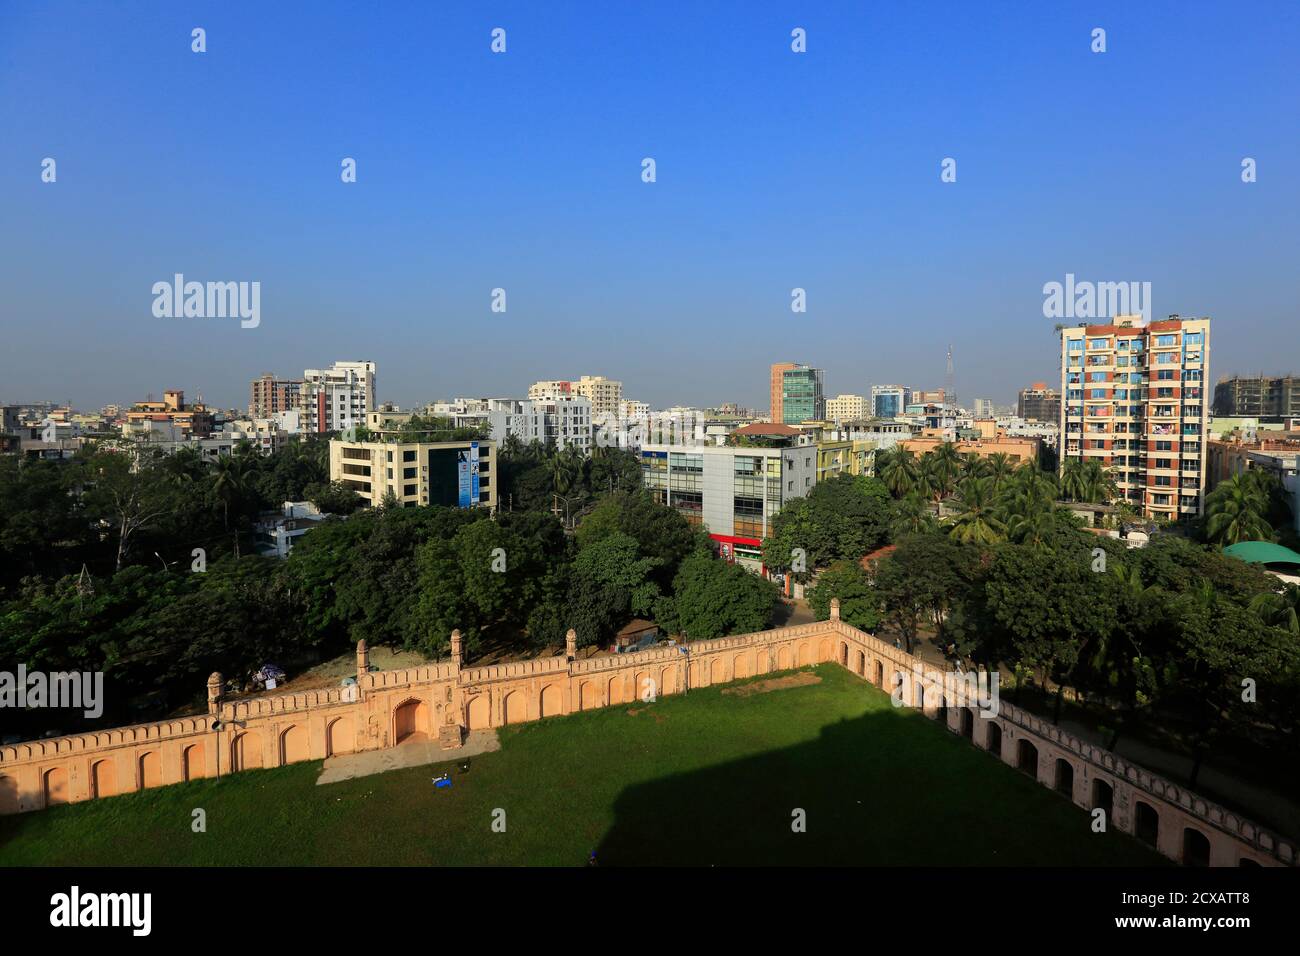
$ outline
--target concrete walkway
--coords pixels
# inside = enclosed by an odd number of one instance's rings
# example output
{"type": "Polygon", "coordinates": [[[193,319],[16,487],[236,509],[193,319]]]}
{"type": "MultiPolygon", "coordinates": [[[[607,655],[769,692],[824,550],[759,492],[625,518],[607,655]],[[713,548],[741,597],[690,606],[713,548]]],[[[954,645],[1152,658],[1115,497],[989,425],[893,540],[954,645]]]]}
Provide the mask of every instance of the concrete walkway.
{"type": "Polygon", "coordinates": [[[325,761],[316,785],[323,785],[395,770],[457,760],[500,749],[500,743],[494,728],[470,732],[463,746],[457,749],[444,750],[434,741],[422,741],[405,743],[392,748],[329,757],[325,761]]]}

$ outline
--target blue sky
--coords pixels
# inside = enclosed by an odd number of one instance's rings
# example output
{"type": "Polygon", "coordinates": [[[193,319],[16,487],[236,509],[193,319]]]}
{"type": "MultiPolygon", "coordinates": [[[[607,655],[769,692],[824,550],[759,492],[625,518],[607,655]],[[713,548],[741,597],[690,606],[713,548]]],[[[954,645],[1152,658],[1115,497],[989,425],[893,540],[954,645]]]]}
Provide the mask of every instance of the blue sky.
{"type": "Polygon", "coordinates": [[[939,387],[951,342],[959,396],[1009,402],[1023,383],[1058,378],[1054,320],[1042,316],[1042,284],[1065,278],[1152,282],[1155,312],[1213,317],[1211,374],[1296,370],[1300,125],[1300,5],[1293,3],[382,3],[0,3],[0,322],[6,347],[0,401],[127,402],[177,386],[221,405],[246,405],[248,380],[267,370],[288,377],[342,358],[377,361],[380,398],[406,404],[463,394],[520,395],[533,380],[605,373],[654,406],[734,401],[766,408],[767,364],[792,360],[825,368],[829,396],[888,381],[939,387]],[[226,319],[156,319],[150,287],[180,271],[189,279],[261,281],[261,325],[253,330],[226,319]],[[357,159],[358,183],[340,182],[341,158],[357,159]],[[808,313],[790,312],[791,288],[807,289],[808,313]],[[1241,158],[1257,159],[1258,183],[1241,183],[1241,158]],[[206,28],[208,53],[190,52],[192,27],[206,28]],[[808,53],[790,52],[792,28],[807,29],[808,53]],[[492,28],[507,29],[507,53],[490,53],[492,28]],[[939,181],[942,158],[957,159],[957,183],[939,181]],[[507,289],[507,313],[489,311],[492,288],[507,289]],[[1107,29],[1107,53],[1090,52],[1092,28],[1107,29]],[[41,183],[42,158],[56,158],[58,182],[41,183]],[[658,182],[641,182],[642,157],[656,159],[658,182]]]}

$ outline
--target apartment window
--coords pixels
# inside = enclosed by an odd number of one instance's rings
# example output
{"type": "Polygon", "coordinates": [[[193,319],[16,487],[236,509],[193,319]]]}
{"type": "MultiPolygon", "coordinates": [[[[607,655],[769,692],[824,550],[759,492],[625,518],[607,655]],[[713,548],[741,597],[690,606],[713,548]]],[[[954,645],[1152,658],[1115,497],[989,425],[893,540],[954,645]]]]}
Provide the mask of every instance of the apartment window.
{"type": "Polygon", "coordinates": [[[1188,346],[1199,346],[1203,345],[1204,335],[1202,332],[1189,332],[1184,335],[1184,344],[1188,346]]]}
{"type": "Polygon", "coordinates": [[[417,452],[414,450],[403,450],[403,462],[414,462],[417,458],[417,452]]]}
{"type": "Polygon", "coordinates": [[[416,478],[418,469],[415,467],[407,467],[403,469],[403,478],[408,480],[416,478]]]}
{"type": "Polygon", "coordinates": [[[1069,339],[1067,342],[1067,351],[1071,352],[1082,351],[1084,343],[1082,339],[1069,339]]]}
{"type": "Polygon", "coordinates": [[[1105,349],[1109,347],[1110,340],[1106,338],[1097,338],[1088,340],[1088,350],[1101,349],[1105,349]]]}
{"type": "Polygon", "coordinates": [[[1163,334],[1156,337],[1156,345],[1159,347],[1172,346],[1177,344],[1177,337],[1173,334],[1163,334]]]}

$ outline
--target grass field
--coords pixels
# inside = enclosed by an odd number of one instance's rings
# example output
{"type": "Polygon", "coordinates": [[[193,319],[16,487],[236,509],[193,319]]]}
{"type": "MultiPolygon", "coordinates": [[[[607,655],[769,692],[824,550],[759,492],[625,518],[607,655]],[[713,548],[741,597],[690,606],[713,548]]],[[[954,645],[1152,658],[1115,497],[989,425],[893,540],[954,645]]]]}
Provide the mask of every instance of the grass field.
{"type": "Polygon", "coordinates": [[[651,864],[1072,865],[1160,865],[1165,860],[1123,833],[1093,834],[1088,814],[915,712],[893,708],[888,697],[841,668],[827,663],[813,670],[821,682],[744,696],[716,686],[633,706],[622,706],[505,728],[501,750],[472,758],[468,773],[457,773],[454,763],[392,772],[318,787],[319,761],[157,789],[0,819],[0,865],[584,865],[594,849],[602,866],[651,864]],[[206,810],[207,833],[191,832],[192,809],[206,810]],[[437,791],[430,777],[450,769],[454,787],[437,791]],[[806,812],[806,833],[791,831],[795,808],[806,812]],[[504,810],[505,832],[493,832],[494,810],[504,810]]]}

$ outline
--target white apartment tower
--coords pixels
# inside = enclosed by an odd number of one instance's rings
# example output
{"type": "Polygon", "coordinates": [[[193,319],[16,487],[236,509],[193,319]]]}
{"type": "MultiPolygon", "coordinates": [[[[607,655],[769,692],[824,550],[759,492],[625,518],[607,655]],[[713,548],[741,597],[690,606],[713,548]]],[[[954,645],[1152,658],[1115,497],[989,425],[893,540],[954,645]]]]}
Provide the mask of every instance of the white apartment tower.
{"type": "Polygon", "coordinates": [[[306,370],[300,392],[301,407],[306,430],[313,433],[340,431],[366,424],[367,413],[377,407],[376,393],[376,363],[360,361],[344,361],[322,370],[306,370]]]}

